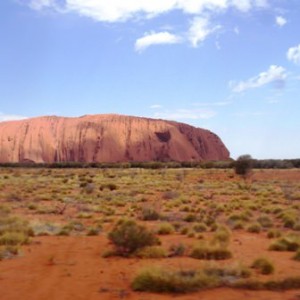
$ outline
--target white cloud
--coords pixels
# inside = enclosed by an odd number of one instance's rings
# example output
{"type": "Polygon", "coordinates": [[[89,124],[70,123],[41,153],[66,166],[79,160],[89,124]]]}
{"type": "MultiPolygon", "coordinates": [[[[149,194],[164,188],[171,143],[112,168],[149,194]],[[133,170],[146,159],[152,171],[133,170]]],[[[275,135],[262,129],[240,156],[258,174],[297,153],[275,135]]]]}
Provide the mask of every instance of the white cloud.
{"type": "Polygon", "coordinates": [[[191,105],[201,107],[218,106],[226,106],[231,104],[233,102],[231,101],[226,100],[226,101],[210,102],[200,102],[194,103],[191,105]]]}
{"type": "Polygon", "coordinates": [[[277,16],[275,20],[277,25],[280,27],[283,27],[285,24],[286,26],[287,20],[281,16],[277,16]]]}
{"type": "Polygon", "coordinates": [[[180,10],[185,13],[195,15],[206,13],[223,12],[227,9],[232,8],[245,12],[255,8],[266,7],[268,3],[268,0],[162,0],[110,0],[111,1],[104,0],[30,0],[30,6],[34,9],[39,9],[52,6],[53,8],[62,7],[67,11],[74,12],[84,16],[92,18],[98,21],[111,22],[125,21],[139,16],[152,17],[176,10],[180,10]]]}
{"type": "Polygon", "coordinates": [[[162,105],[158,104],[153,104],[155,105],[151,105],[150,108],[153,109],[158,109],[162,108],[162,105]]]}
{"type": "MultiPolygon", "coordinates": [[[[211,24],[209,20],[217,14],[224,14],[230,9],[235,9],[242,12],[247,12],[254,9],[268,6],[268,0],[109,0],[111,1],[103,0],[25,0],[31,8],[37,10],[48,9],[50,8],[58,12],[65,13],[69,12],[90,18],[100,22],[121,22],[153,18],[158,16],[176,11],[182,14],[187,19],[192,19],[189,30],[188,28],[185,34],[171,34],[169,30],[161,30],[157,33],[153,32],[149,33],[137,40],[135,47],[137,51],[141,51],[152,45],[163,44],[176,44],[186,40],[191,43],[193,47],[196,47],[208,37],[222,27],[211,24]]],[[[237,27],[234,32],[239,33],[237,27]]]]}
{"type": "Polygon", "coordinates": [[[240,34],[240,30],[239,27],[236,26],[234,29],[235,34],[238,35],[240,34]]]}
{"type": "Polygon", "coordinates": [[[263,72],[262,72],[257,76],[251,78],[245,81],[241,81],[237,83],[235,82],[230,82],[230,87],[232,88],[233,92],[238,92],[236,93],[242,92],[249,89],[258,88],[267,84],[271,83],[275,83],[279,87],[283,85],[287,76],[286,70],[282,67],[281,66],[271,65],[267,71],[263,72]]]}
{"type": "Polygon", "coordinates": [[[25,119],[28,117],[17,115],[9,114],[5,114],[0,112],[0,122],[9,121],[16,120],[20,120],[25,119]]]}
{"type": "Polygon", "coordinates": [[[174,110],[167,110],[159,112],[154,113],[154,118],[156,118],[172,120],[193,119],[193,120],[204,119],[209,119],[215,116],[216,114],[217,113],[211,110],[199,109],[192,109],[194,110],[188,109],[176,109],[174,110]]]}
{"type": "Polygon", "coordinates": [[[298,46],[292,47],[288,49],[287,56],[288,60],[289,60],[295,63],[296,64],[300,64],[300,43],[298,46]]]}
{"type": "Polygon", "coordinates": [[[51,7],[55,5],[55,0],[31,0],[29,4],[29,5],[32,9],[39,10],[43,9],[44,8],[51,7]]]}
{"type": "Polygon", "coordinates": [[[166,44],[174,44],[179,43],[181,42],[181,38],[168,32],[157,32],[159,33],[153,32],[149,32],[151,33],[145,33],[145,35],[141,38],[137,39],[135,45],[135,50],[139,52],[140,52],[153,45],[166,44]]]}
{"type": "Polygon", "coordinates": [[[221,28],[221,26],[215,26],[211,25],[209,20],[206,18],[199,17],[195,17],[192,22],[188,33],[188,38],[193,47],[197,47],[199,43],[203,42],[208,36],[217,30],[221,28]]]}

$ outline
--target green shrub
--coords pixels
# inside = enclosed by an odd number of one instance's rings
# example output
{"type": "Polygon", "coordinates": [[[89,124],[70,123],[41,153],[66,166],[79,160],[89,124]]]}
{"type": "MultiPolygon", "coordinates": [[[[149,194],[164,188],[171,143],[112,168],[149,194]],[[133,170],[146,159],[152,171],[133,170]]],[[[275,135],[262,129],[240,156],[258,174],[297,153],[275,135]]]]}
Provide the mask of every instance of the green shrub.
{"type": "Polygon", "coordinates": [[[247,231],[251,233],[259,233],[261,230],[261,225],[258,223],[252,223],[254,224],[250,224],[247,228],[247,231]]]}
{"type": "Polygon", "coordinates": [[[207,230],[207,226],[203,223],[198,223],[193,226],[193,230],[198,233],[202,232],[206,232],[207,230]]]}
{"type": "Polygon", "coordinates": [[[257,221],[262,227],[267,228],[272,227],[273,224],[271,219],[267,216],[261,216],[259,217],[258,217],[257,221]]]}
{"type": "Polygon", "coordinates": [[[147,246],[135,252],[135,255],[140,258],[154,258],[158,259],[159,258],[163,258],[167,257],[167,253],[165,249],[163,247],[159,246],[147,246]]]}
{"type": "Polygon", "coordinates": [[[8,259],[14,257],[12,256],[16,256],[19,252],[19,246],[17,245],[7,245],[5,246],[0,246],[0,261],[4,259],[8,259]]]}
{"type": "Polygon", "coordinates": [[[158,220],[160,217],[160,215],[155,209],[151,208],[143,208],[141,212],[141,219],[145,221],[158,220]]]}
{"type": "Polygon", "coordinates": [[[299,261],[300,261],[300,248],[299,248],[296,253],[293,257],[294,260],[299,261]]]}
{"type": "Polygon", "coordinates": [[[194,246],[190,254],[190,257],[198,259],[212,260],[211,259],[217,260],[221,260],[228,259],[232,257],[232,253],[225,247],[221,245],[210,245],[207,243],[203,242],[196,246],[194,246]]]}
{"type": "Polygon", "coordinates": [[[230,241],[231,233],[229,229],[223,226],[219,227],[218,228],[215,232],[212,238],[212,243],[217,243],[224,245],[228,245],[230,241]]]}
{"type": "Polygon", "coordinates": [[[29,242],[29,236],[22,232],[6,232],[0,236],[0,245],[8,245],[12,246],[19,245],[28,244],[29,242]]]}
{"type": "Polygon", "coordinates": [[[267,236],[269,238],[279,238],[281,236],[281,232],[280,231],[275,229],[272,229],[268,231],[267,236]]]}
{"type": "Polygon", "coordinates": [[[182,219],[186,222],[195,222],[197,219],[196,215],[194,214],[188,214],[182,219]]]}
{"type": "Polygon", "coordinates": [[[236,174],[244,177],[248,176],[252,169],[253,161],[251,156],[249,155],[243,155],[239,157],[238,158],[234,163],[234,169],[236,174]]]}
{"type": "Polygon", "coordinates": [[[270,245],[269,250],[278,251],[297,251],[300,247],[300,236],[298,235],[290,234],[275,241],[270,245]]]}
{"type": "Polygon", "coordinates": [[[150,231],[146,227],[139,225],[134,221],[130,220],[121,220],[116,224],[112,230],[108,235],[109,240],[113,243],[116,249],[116,254],[123,256],[127,256],[144,247],[148,246],[159,245],[160,243],[159,239],[150,231]]]}
{"type": "Polygon", "coordinates": [[[271,274],[274,272],[274,266],[268,259],[264,258],[258,258],[252,263],[251,267],[257,270],[262,274],[266,275],[271,274]]]}
{"type": "Polygon", "coordinates": [[[293,289],[299,289],[300,287],[300,278],[299,276],[297,277],[290,277],[280,280],[274,281],[276,280],[274,280],[263,282],[256,280],[251,279],[249,280],[243,280],[231,283],[229,286],[233,288],[247,289],[252,290],[264,290],[279,291],[283,291],[293,289]]]}
{"type": "Polygon", "coordinates": [[[161,235],[165,235],[172,234],[175,230],[172,224],[168,223],[162,223],[161,225],[160,223],[159,229],[158,227],[157,233],[161,235]]]}
{"type": "Polygon", "coordinates": [[[149,268],[140,272],[135,278],[132,283],[133,290],[138,291],[142,291],[162,293],[185,293],[199,290],[204,288],[215,287],[219,285],[219,281],[217,277],[208,275],[203,272],[191,270],[185,271],[176,271],[166,270],[159,268],[149,268]]]}
{"type": "Polygon", "coordinates": [[[186,246],[184,244],[180,243],[176,244],[172,244],[169,249],[170,254],[168,255],[171,257],[178,256],[182,256],[184,255],[186,250],[186,246]]]}

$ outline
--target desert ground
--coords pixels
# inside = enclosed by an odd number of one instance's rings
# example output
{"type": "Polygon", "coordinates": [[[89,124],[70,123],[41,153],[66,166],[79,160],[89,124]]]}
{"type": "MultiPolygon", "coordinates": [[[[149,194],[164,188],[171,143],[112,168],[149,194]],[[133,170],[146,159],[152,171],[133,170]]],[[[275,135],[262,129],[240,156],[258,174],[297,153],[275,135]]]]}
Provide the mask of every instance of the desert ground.
{"type": "Polygon", "coordinates": [[[213,300],[250,299],[256,300],[271,299],[295,300],[300,299],[300,169],[278,170],[255,170],[246,179],[236,175],[232,169],[129,169],[125,168],[107,169],[69,169],[1,168],[0,173],[0,290],[1,300],[106,299],[159,300],[175,298],[188,300],[197,299],[213,300]],[[156,238],[156,242],[131,251],[119,247],[112,233],[121,228],[123,224],[135,227],[141,226],[156,238]],[[167,282],[164,276],[172,278],[167,282]]]}

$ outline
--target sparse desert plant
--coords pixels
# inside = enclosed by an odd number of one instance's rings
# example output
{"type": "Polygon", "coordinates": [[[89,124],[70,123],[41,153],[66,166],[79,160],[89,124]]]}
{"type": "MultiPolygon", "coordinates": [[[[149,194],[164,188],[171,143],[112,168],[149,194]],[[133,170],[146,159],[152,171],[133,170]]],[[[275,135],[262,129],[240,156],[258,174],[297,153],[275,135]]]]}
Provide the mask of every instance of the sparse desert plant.
{"type": "Polygon", "coordinates": [[[300,247],[300,236],[298,235],[293,234],[289,234],[275,241],[270,245],[269,250],[278,251],[297,251],[300,247]]]}
{"type": "Polygon", "coordinates": [[[167,252],[163,247],[159,246],[147,246],[135,252],[135,256],[139,257],[140,258],[154,258],[158,259],[159,258],[163,258],[167,257],[167,252]]]}
{"type": "Polygon", "coordinates": [[[152,267],[144,270],[139,273],[133,280],[132,285],[133,290],[138,291],[143,291],[163,293],[185,293],[194,291],[205,288],[214,287],[219,286],[219,280],[216,276],[212,275],[208,275],[203,272],[194,270],[185,270],[178,271],[168,270],[156,267],[152,267]]]}
{"type": "Polygon", "coordinates": [[[12,258],[14,256],[18,255],[19,251],[19,245],[7,245],[5,246],[0,246],[0,261],[4,259],[12,258]]]}
{"type": "Polygon", "coordinates": [[[29,242],[29,236],[27,235],[23,232],[4,232],[0,237],[0,245],[11,246],[21,245],[28,244],[29,242]]]}
{"type": "Polygon", "coordinates": [[[226,227],[225,226],[221,226],[217,228],[217,229],[214,233],[212,239],[212,243],[215,244],[219,245],[226,246],[229,244],[230,240],[231,234],[230,230],[226,227]]]}
{"type": "Polygon", "coordinates": [[[169,200],[174,199],[179,197],[179,193],[176,191],[167,191],[163,193],[162,198],[165,200],[169,200]]]}
{"type": "Polygon", "coordinates": [[[209,260],[213,259],[215,260],[219,260],[228,259],[232,257],[232,254],[227,248],[222,245],[215,245],[217,244],[212,245],[208,243],[203,241],[197,245],[192,248],[190,255],[192,258],[209,260]]]}
{"type": "Polygon", "coordinates": [[[195,222],[197,220],[197,216],[195,214],[191,213],[189,214],[188,214],[182,219],[186,222],[195,222]]]}
{"type": "Polygon", "coordinates": [[[254,224],[250,224],[247,228],[247,231],[251,233],[260,233],[261,229],[262,229],[260,224],[258,223],[252,223],[254,224]]]}
{"type": "Polygon", "coordinates": [[[144,207],[143,209],[142,207],[141,214],[141,219],[145,221],[158,220],[160,218],[160,214],[159,213],[156,209],[149,207],[144,207]]]}
{"type": "Polygon", "coordinates": [[[145,227],[136,223],[135,221],[131,220],[120,220],[114,227],[108,235],[109,240],[112,242],[115,247],[117,254],[123,256],[128,256],[132,254],[136,251],[144,247],[149,246],[159,245],[160,243],[159,239],[150,231],[145,227]]]}
{"type": "Polygon", "coordinates": [[[172,244],[169,249],[169,257],[179,256],[183,256],[184,255],[186,251],[186,247],[185,245],[181,243],[176,243],[178,244],[172,244]]]}
{"type": "Polygon", "coordinates": [[[172,224],[168,223],[164,223],[160,224],[158,228],[157,233],[161,235],[165,235],[172,234],[175,230],[172,224]]]}
{"type": "Polygon", "coordinates": [[[273,273],[274,271],[274,265],[268,259],[264,258],[257,258],[259,259],[255,259],[251,266],[251,267],[255,269],[260,273],[264,275],[268,275],[273,273]]]}
{"type": "Polygon", "coordinates": [[[261,216],[257,218],[257,222],[264,228],[267,228],[272,227],[273,224],[271,219],[268,216],[264,215],[262,216],[261,216]]]}
{"type": "Polygon", "coordinates": [[[279,230],[275,229],[270,229],[267,234],[267,237],[270,238],[277,238],[281,237],[282,234],[279,230]]]}
{"type": "Polygon", "coordinates": [[[193,230],[198,233],[207,231],[208,230],[207,226],[203,223],[198,223],[193,226],[193,230]]]}

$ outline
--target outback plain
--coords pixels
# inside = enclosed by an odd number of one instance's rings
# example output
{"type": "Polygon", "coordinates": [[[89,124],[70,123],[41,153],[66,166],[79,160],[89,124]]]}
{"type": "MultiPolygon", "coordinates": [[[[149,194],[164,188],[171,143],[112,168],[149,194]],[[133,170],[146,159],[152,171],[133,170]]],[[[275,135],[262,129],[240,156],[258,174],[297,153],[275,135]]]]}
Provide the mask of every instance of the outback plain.
{"type": "Polygon", "coordinates": [[[241,299],[272,299],[295,300],[300,298],[300,169],[270,170],[253,170],[251,176],[244,178],[236,174],[233,169],[171,168],[152,169],[132,168],[99,169],[95,168],[70,169],[32,168],[1,168],[0,173],[0,291],[2,300],[23,299],[160,299],[241,299]]]}

